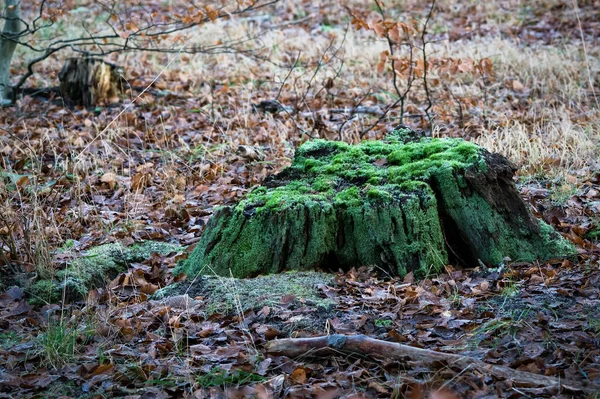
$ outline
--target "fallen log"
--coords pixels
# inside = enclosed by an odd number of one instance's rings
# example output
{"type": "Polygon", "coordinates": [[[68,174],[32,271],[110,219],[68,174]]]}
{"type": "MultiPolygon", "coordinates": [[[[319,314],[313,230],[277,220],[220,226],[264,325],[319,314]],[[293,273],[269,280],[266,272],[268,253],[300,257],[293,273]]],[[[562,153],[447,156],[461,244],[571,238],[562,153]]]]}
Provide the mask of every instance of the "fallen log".
{"type": "Polygon", "coordinates": [[[329,355],[343,352],[392,359],[400,361],[418,361],[426,363],[436,362],[443,362],[449,365],[465,369],[469,368],[500,380],[510,380],[515,386],[524,387],[539,387],[552,388],[558,391],[581,392],[588,394],[600,392],[600,386],[592,383],[583,384],[578,382],[573,382],[557,378],[514,369],[508,367],[490,364],[471,357],[418,348],[402,344],[384,341],[361,335],[350,336],[338,334],[308,338],[284,339],[269,341],[265,344],[266,352],[271,355],[281,355],[291,357],[296,357],[304,355],[317,356],[329,355]]]}

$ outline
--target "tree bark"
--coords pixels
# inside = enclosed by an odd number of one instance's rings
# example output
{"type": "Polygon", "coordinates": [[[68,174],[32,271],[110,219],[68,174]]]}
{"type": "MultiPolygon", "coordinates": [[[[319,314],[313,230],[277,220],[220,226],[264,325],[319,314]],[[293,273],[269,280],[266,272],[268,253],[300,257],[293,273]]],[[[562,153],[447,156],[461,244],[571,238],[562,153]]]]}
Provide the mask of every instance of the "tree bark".
{"type": "Polygon", "coordinates": [[[76,104],[87,106],[92,106],[102,102],[113,102],[122,91],[122,78],[119,72],[120,68],[116,65],[105,62],[100,59],[82,57],[84,58],[70,58],[66,60],[59,74],[60,86],[60,91],[62,95],[67,97],[76,104]]]}
{"type": "Polygon", "coordinates": [[[270,341],[265,344],[267,354],[294,357],[306,355],[319,356],[339,354],[340,351],[344,352],[404,361],[417,361],[426,363],[441,362],[462,369],[469,368],[485,375],[490,375],[499,380],[511,380],[514,385],[522,387],[542,387],[556,389],[559,393],[563,390],[591,393],[600,392],[600,387],[592,383],[586,384],[563,380],[557,378],[514,369],[508,367],[489,364],[475,358],[413,347],[396,343],[379,340],[362,335],[349,336],[337,334],[333,335],[309,338],[285,339],[270,341]]]}
{"type": "Polygon", "coordinates": [[[16,41],[20,31],[20,0],[5,0],[4,17],[4,25],[2,33],[0,37],[0,107],[12,104],[12,92],[10,88],[10,66],[13,55],[17,45],[16,41]]]}

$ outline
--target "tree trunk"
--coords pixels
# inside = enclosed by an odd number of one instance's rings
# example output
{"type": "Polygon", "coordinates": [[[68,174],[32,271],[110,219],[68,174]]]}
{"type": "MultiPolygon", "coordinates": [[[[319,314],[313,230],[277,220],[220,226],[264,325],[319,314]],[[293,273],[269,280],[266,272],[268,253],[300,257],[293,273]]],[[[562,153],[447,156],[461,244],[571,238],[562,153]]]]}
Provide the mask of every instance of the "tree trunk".
{"type": "Polygon", "coordinates": [[[65,62],[59,74],[60,86],[60,90],[62,95],[67,97],[76,104],[87,106],[92,106],[104,102],[113,102],[118,101],[118,97],[123,88],[123,79],[118,66],[93,58],[69,58],[65,62]]]}
{"type": "Polygon", "coordinates": [[[4,17],[4,25],[2,33],[0,37],[0,107],[12,104],[12,93],[10,87],[10,65],[17,43],[13,40],[18,40],[20,29],[20,0],[5,0],[4,17]]]}
{"type": "Polygon", "coordinates": [[[575,248],[549,226],[532,215],[520,197],[512,180],[514,168],[504,157],[459,139],[426,139],[406,143],[406,135],[391,134],[385,142],[369,141],[353,146],[340,142],[315,140],[300,147],[291,166],[250,193],[237,206],[217,208],[194,252],[179,270],[193,276],[200,273],[239,277],[249,277],[288,270],[347,269],[364,265],[373,265],[389,274],[402,276],[411,270],[421,277],[440,270],[448,261],[474,267],[480,264],[497,265],[507,256],[515,261],[547,260],[576,254],[575,248]]]}

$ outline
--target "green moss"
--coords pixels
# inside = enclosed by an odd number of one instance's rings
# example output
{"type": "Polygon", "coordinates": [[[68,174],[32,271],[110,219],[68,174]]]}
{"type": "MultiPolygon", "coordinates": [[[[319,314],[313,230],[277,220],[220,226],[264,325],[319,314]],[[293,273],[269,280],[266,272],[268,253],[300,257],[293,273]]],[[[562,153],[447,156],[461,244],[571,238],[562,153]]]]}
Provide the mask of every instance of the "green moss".
{"type": "Polygon", "coordinates": [[[111,278],[126,270],[130,263],[143,261],[150,258],[153,253],[167,254],[184,250],[181,246],[163,242],[145,241],[126,247],[118,243],[105,244],[87,250],[82,256],[77,258],[66,268],[57,272],[54,280],[38,280],[29,290],[33,303],[57,303],[62,297],[64,292],[67,299],[79,299],[85,297],[91,288],[103,286],[107,278],[111,278]]]}
{"type": "Polygon", "coordinates": [[[391,201],[392,197],[391,193],[385,190],[378,188],[370,188],[367,192],[367,197],[371,199],[379,199],[383,201],[391,201]]]}
{"type": "Polygon", "coordinates": [[[325,177],[323,178],[317,178],[313,184],[312,183],[311,189],[312,191],[321,192],[329,192],[329,191],[334,189],[336,185],[336,180],[329,177],[325,177]]]}
{"type": "Polygon", "coordinates": [[[64,253],[67,252],[73,248],[74,248],[75,244],[75,240],[69,239],[67,240],[66,240],[62,247],[58,249],[59,254],[60,253],[64,253]]]}
{"type": "Polygon", "coordinates": [[[318,272],[289,272],[248,279],[241,279],[213,276],[200,276],[188,284],[184,283],[179,283],[168,286],[158,291],[153,295],[153,299],[159,300],[171,296],[186,294],[192,297],[200,296],[204,298],[206,312],[210,315],[215,313],[232,314],[243,312],[250,309],[258,310],[265,306],[274,307],[281,306],[283,297],[292,297],[300,303],[305,303],[326,309],[330,308],[334,303],[331,299],[322,297],[319,289],[320,285],[332,284],[332,275],[318,272]]]}
{"type": "Polygon", "coordinates": [[[350,185],[361,188],[366,184],[375,185],[391,183],[405,187],[415,180],[420,181],[427,180],[440,169],[447,168],[458,170],[467,168],[480,160],[481,148],[471,143],[455,139],[423,139],[423,140],[406,144],[402,143],[366,142],[353,146],[340,142],[333,142],[322,140],[315,140],[300,147],[292,165],[285,173],[298,178],[285,185],[268,190],[263,186],[252,192],[238,205],[238,209],[263,206],[272,210],[285,210],[297,203],[303,203],[308,200],[329,201],[335,197],[337,203],[344,196],[349,195],[352,202],[358,198],[354,191],[343,194],[344,190],[334,190],[345,185],[350,185]],[[388,162],[384,166],[378,166],[377,162],[384,159],[388,162]]]}
{"type": "Polygon", "coordinates": [[[458,139],[415,139],[409,130],[393,132],[385,141],[367,141],[357,145],[321,140],[308,142],[299,148],[291,166],[268,182],[268,186],[255,189],[234,207],[218,207],[194,253],[176,271],[194,275],[201,273],[215,273],[223,276],[246,277],[288,270],[311,270],[318,266],[346,268],[363,265],[376,265],[401,276],[411,269],[425,275],[438,270],[449,260],[438,209],[453,220],[462,235],[471,235],[466,240],[478,258],[487,263],[500,263],[505,256],[520,257],[526,260],[547,258],[558,253],[573,253],[573,248],[555,234],[546,235],[542,225],[535,234],[525,230],[514,235],[514,225],[506,221],[507,216],[494,208],[476,192],[470,192],[464,176],[468,171],[484,175],[487,171],[486,151],[477,145],[458,139]]]}
{"type": "Polygon", "coordinates": [[[203,388],[207,388],[219,386],[221,387],[238,386],[242,386],[245,384],[253,384],[263,382],[267,380],[267,378],[258,374],[248,372],[241,370],[228,370],[215,366],[208,373],[197,376],[196,381],[198,385],[203,388]]]}
{"type": "Polygon", "coordinates": [[[353,186],[337,193],[334,200],[338,204],[348,206],[357,206],[361,205],[363,201],[361,195],[359,188],[355,186],[353,186]]]}
{"type": "Polygon", "coordinates": [[[20,335],[13,331],[10,331],[6,332],[0,332],[0,348],[5,349],[5,350],[10,348],[20,343],[22,339],[20,335]]]}
{"type": "Polygon", "coordinates": [[[514,261],[521,261],[528,262],[570,255],[576,253],[574,246],[557,234],[553,228],[542,221],[537,221],[539,232],[530,231],[522,220],[517,226],[513,223],[507,223],[507,215],[491,207],[490,202],[477,193],[473,193],[469,196],[462,195],[462,191],[465,185],[464,179],[457,178],[452,170],[448,168],[439,172],[435,177],[435,185],[444,209],[456,224],[460,231],[470,231],[470,235],[466,236],[471,249],[484,262],[494,264],[500,264],[504,257],[509,257],[514,261]]]}
{"type": "Polygon", "coordinates": [[[593,229],[589,231],[585,236],[593,240],[598,240],[596,239],[600,238],[600,226],[598,226],[593,229]]]}
{"type": "Polygon", "coordinates": [[[58,289],[58,284],[51,280],[39,280],[34,283],[29,289],[29,294],[31,298],[31,302],[35,304],[56,303],[60,301],[60,292],[58,289]]]}

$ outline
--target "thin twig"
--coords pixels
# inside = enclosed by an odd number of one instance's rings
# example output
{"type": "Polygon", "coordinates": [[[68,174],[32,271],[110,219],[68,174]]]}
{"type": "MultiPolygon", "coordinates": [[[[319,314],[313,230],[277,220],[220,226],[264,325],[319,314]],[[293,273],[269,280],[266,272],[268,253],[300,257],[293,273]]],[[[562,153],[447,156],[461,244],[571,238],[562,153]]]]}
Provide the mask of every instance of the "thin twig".
{"type": "Polygon", "coordinates": [[[582,42],[583,49],[588,80],[589,85],[592,92],[592,95],[595,101],[597,108],[600,108],[599,102],[595,92],[595,89],[590,69],[587,48],[582,26],[581,21],[579,15],[579,9],[577,4],[577,0],[572,0],[573,5],[574,7],[575,13],[578,23],[579,30],[582,42]]]}
{"type": "MultiPolygon", "coordinates": [[[[352,120],[356,110],[364,101],[370,94],[371,93],[371,89],[370,88],[367,92],[360,100],[352,109],[350,112],[350,117],[346,121],[341,124],[338,130],[338,139],[341,140],[342,138],[342,134],[344,126],[351,120],[352,120]]],[[[329,111],[332,112],[336,110],[334,110],[329,111]]]]}
{"type": "MultiPolygon", "coordinates": [[[[388,32],[386,34],[386,38],[391,59],[391,64],[393,76],[393,86],[397,94],[398,98],[392,105],[388,106],[383,114],[371,126],[360,133],[361,139],[365,136],[387,116],[387,113],[398,105],[400,105],[400,110],[399,123],[403,125],[405,117],[412,117],[412,115],[405,115],[405,102],[408,95],[412,88],[412,85],[415,79],[414,66],[414,58],[413,53],[414,49],[413,44],[408,41],[404,43],[399,43],[400,47],[406,45],[409,49],[409,72],[405,90],[401,91],[398,84],[398,74],[395,67],[396,61],[394,57],[395,53],[394,47],[394,43],[391,39],[388,32]]],[[[374,0],[382,19],[385,19],[385,11],[382,4],[379,0],[374,0]]]]}
{"type": "Polygon", "coordinates": [[[426,47],[427,43],[425,39],[427,31],[427,26],[431,18],[435,6],[436,0],[433,0],[423,27],[421,38],[422,46],[422,54],[424,63],[423,78],[423,83],[428,103],[427,107],[425,109],[425,113],[429,121],[430,127],[433,131],[432,117],[429,112],[433,105],[427,79],[427,73],[428,67],[427,62],[426,47]]]}
{"type": "Polygon", "coordinates": [[[274,100],[278,100],[280,96],[284,86],[286,82],[291,75],[293,71],[296,67],[299,60],[300,59],[301,51],[299,51],[297,56],[288,73],[284,79],[274,100]]]}

